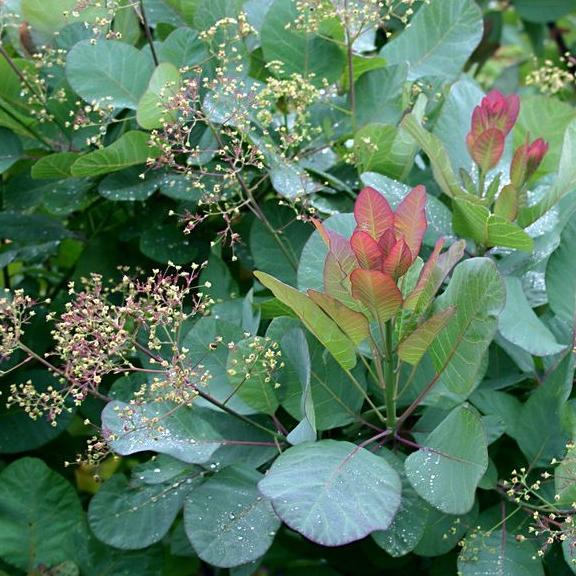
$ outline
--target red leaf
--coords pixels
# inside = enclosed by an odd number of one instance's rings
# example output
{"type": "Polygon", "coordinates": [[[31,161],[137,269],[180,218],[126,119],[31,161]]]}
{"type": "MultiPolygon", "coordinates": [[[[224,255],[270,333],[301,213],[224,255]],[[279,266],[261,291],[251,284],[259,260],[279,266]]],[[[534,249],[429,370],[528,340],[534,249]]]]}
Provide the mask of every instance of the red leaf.
{"type": "Polygon", "coordinates": [[[350,244],[354,252],[361,267],[367,269],[379,269],[382,264],[382,253],[376,241],[366,232],[358,229],[354,231],[350,240],[350,244]]]}
{"type": "Polygon", "coordinates": [[[395,232],[392,228],[385,230],[383,235],[379,238],[378,245],[382,253],[384,259],[387,257],[397,242],[395,232]]]}
{"type": "Polygon", "coordinates": [[[424,186],[418,185],[402,200],[395,213],[394,225],[397,232],[403,237],[411,252],[414,259],[418,255],[420,248],[427,226],[425,207],[426,203],[426,190],[424,186]]]}
{"type": "Polygon", "coordinates": [[[382,267],[382,271],[396,279],[404,275],[412,263],[414,259],[410,249],[402,237],[394,246],[387,257],[384,261],[382,267]]]}
{"type": "Polygon", "coordinates": [[[352,287],[352,296],[366,306],[380,323],[385,322],[394,316],[402,304],[402,297],[401,293],[392,277],[379,271],[359,269],[354,270],[350,278],[352,287]]]}
{"type": "Polygon", "coordinates": [[[368,233],[372,238],[376,240],[384,234],[385,230],[392,227],[394,222],[394,214],[387,200],[378,192],[374,188],[366,187],[361,191],[356,200],[354,208],[354,214],[359,229],[368,233]]]}

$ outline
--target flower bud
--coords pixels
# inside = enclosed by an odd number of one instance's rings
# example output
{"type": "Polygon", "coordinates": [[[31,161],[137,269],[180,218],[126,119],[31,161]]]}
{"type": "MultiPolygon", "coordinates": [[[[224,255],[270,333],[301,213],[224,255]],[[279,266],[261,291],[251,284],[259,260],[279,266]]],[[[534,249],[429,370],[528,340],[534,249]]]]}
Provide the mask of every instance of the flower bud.
{"type": "Polygon", "coordinates": [[[548,150],[548,143],[541,138],[539,138],[531,143],[527,143],[517,148],[514,154],[510,169],[510,178],[511,182],[516,188],[520,189],[537,170],[548,150]]]}
{"type": "Polygon", "coordinates": [[[473,111],[471,129],[466,138],[468,149],[475,163],[485,172],[496,166],[501,158],[504,148],[505,139],[513,127],[517,119],[519,111],[519,99],[517,95],[505,96],[497,91],[491,91],[473,111]]]}

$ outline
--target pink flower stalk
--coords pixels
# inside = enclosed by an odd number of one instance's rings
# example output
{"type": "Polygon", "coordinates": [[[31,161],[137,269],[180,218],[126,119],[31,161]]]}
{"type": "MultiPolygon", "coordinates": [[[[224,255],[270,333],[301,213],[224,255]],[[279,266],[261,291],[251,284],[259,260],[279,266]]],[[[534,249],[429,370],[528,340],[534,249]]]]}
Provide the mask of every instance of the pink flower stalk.
{"type": "Polygon", "coordinates": [[[474,161],[484,173],[495,167],[498,163],[504,150],[505,139],[513,127],[518,117],[520,101],[517,95],[505,96],[498,91],[494,90],[484,97],[479,105],[474,109],[471,124],[471,129],[466,138],[468,149],[474,161]]]}
{"type": "Polygon", "coordinates": [[[539,138],[531,143],[527,143],[517,148],[514,154],[510,169],[510,179],[512,184],[516,189],[520,189],[536,171],[541,163],[548,150],[549,146],[547,142],[541,138],[539,138]]]}

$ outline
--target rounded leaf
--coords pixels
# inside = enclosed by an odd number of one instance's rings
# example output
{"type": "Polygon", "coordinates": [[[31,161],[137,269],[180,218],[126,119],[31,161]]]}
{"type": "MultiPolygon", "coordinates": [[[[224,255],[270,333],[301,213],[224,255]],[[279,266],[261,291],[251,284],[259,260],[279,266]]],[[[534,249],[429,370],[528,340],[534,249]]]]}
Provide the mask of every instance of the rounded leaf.
{"type": "Polygon", "coordinates": [[[387,462],[363,448],[349,442],[329,440],[313,443],[305,443],[289,448],[276,460],[268,473],[258,486],[262,494],[271,499],[275,511],[286,524],[312,541],[327,546],[340,546],[363,538],[371,532],[388,528],[400,506],[401,484],[399,476],[387,462]]]}

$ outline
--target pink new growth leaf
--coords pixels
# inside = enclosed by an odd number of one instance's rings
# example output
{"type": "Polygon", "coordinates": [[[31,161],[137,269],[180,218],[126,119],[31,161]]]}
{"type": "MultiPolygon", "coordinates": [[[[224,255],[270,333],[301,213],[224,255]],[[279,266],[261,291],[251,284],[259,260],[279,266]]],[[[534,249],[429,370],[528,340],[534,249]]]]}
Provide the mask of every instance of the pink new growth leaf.
{"type": "Polygon", "coordinates": [[[361,267],[367,269],[377,269],[381,267],[383,258],[382,252],[376,240],[365,231],[356,229],[352,235],[350,242],[352,248],[361,267]]]}
{"type": "Polygon", "coordinates": [[[466,140],[469,151],[475,163],[485,172],[497,165],[503,153],[505,139],[515,124],[518,116],[520,103],[517,95],[505,96],[499,92],[494,90],[482,99],[480,105],[475,108],[473,112],[470,131],[467,136],[466,140]]]}
{"type": "Polygon", "coordinates": [[[387,200],[378,192],[373,188],[369,187],[365,187],[357,197],[354,208],[354,213],[358,229],[362,230],[368,233],[372,238],[376,240],[382,236],[386,230],[392,227],[394,222],[394,214],[387,200]]]}
{"type": "Polygon", "coordinates": [[[413,255],[408,245],[403,238],[400,238],[394,246],[384,261],[382,267],[382,271],[396,279],[404,275],[408,270],[414,259],[413,255]]]}
{"type": "Polygon", "coordinates": [[[518,189],[522,187],[534,173],[538,168],[548,150],[548,143],[541,138],[539,138],[530,144],[527,143],[517,148],[514,154],[510,169],[510,179],[512,184],[518,189]]]}
{"type": "Polygon", "coordinates": [[[403,238],[410,250],[414,259],[418,255],[427,226],[427,222],[425,209],[426,201],[426,191],[424,186],[420,185],[414,188],[402,201],[398,207],[394,215],[394,226],[397,235],[403,238]]]}

